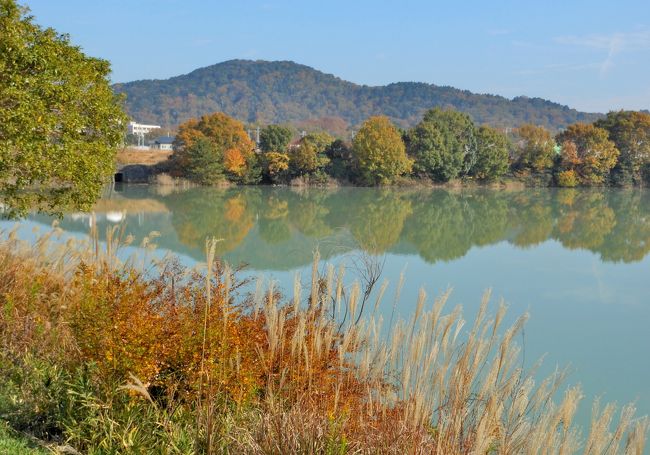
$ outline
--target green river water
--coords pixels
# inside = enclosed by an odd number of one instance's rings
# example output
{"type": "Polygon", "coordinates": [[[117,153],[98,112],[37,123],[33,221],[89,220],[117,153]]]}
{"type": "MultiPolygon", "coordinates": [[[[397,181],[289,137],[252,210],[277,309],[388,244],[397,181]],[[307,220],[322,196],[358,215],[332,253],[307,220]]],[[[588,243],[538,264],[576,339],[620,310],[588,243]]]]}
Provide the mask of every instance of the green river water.
{"type": "MultiPolygon", "coordinates": [[[[383,264],[383,277],[395,285],[404,270],[406,281],[396,312],[407,318],[414,310],[420,286],[432,297],[453,288],[448,309],[462,303],[469,319],[478,306],[484,290],[491,288],[495,311],[499,298],[508,303],[510,322],[527,310],[532,316],[520,340],[528,367],[546,353],[541,375],[568,364],[572,370],[568,383],[581,383],[588,401],[601,395],[605,401],[636,402],[639,413],[650,415],[650,191],[642,190],[417,190],[346,188],[327,190],[259,187],[223,189],[198,188],[182,191],[150,186],[116,186],[96,205],[95,218],[101,236],[107,226],[126,222],[126,230],[140,239],[151,231],[159,231],[157,255],[172,252],[189,266],[203,260],[206,236],[220,238],[217,254],[234,265],[247,264],[244,273],[275,281],[289,292],[296,271],[307,280],[314,250],[319,249],[322,262],[345,263],[351,280],[355,275],[354,264],[366,254],[383,264]]],[[[69,214],[59,223],[68,235],[85,236],[93,219],[89,214],[69,214]]],[[[46,216],[34,215],[21,222],[20,235],[29,239],[35,226],[48,227],[52,221],[46,216]]],[[[379,309],[387,314],[393,310],[393,298],[386,298],[379,309]]],[[[582,419],[586,420],[591,404],[583,403],[582,419]]],[[[10,228],[13,222],[3,221],[0,226],[10,228]]],[[[136,247],[129,253],[142,254],[136,247]]]]}

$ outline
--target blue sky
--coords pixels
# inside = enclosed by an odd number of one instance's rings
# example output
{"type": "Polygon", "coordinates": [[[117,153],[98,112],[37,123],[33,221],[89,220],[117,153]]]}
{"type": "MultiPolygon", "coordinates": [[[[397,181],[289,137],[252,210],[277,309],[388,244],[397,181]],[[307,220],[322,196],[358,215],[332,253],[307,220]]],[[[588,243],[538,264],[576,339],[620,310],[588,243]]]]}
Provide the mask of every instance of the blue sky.
{"type": "Polygon", "coordinates": [[[479,1],[447,2],[418,0],[384,1],[349,0],[309,1],[271,0],[258,1],[168,0],[22,0],[31,8],[39,23],[70,34],[73,42],[92,55],[112,61],[114,82],[167,77],[187,73],[194,69],[234,58],[296,61],[360,84],[377,85],[400,81],[421,81],[510,97],[520,95],[539,96],[586,111],[605,111],[613,109],[650,109],[650,0],[479,1]]]}

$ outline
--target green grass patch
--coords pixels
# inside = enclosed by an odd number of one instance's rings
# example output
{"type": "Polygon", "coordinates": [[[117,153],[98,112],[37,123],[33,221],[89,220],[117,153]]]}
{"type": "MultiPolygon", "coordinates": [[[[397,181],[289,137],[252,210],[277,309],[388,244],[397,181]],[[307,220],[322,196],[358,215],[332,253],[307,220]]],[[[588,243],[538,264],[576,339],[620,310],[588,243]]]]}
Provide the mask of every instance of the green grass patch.
{"type": "Polygon", "coordinates": [[[27,455],[46,454],[47,452],[25,437],[12,430],[7,424],[6,422],[0,421],[0,453],[4,454],[21,455],[27,455]]]}

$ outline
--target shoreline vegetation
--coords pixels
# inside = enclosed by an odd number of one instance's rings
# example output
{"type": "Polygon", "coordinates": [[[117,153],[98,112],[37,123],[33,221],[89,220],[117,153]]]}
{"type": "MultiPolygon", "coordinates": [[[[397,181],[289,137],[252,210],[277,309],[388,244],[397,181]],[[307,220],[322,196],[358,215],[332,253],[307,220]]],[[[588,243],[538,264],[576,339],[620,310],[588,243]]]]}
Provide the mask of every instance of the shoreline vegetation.
{"type": "Polygon", "coordinates": [[[323,132],[312,132],[295,139],[295,132],[287,125],[269,125],[261,130],[258,144],[252,141],[243,123],[219,112],[188,121],[180,125],[174,144],[174,154],[151,168],[154,174],[164,174],[199,185],[256,184],[303,186],[406,186],[451,187],[465,186],[528,187],[646,186],[650,180],[650,114],[633,111],[611,112],[593,124],[576,123],[555,134],[545,128],[529,124],[513,129],[499,130],[486,126],[477,126],[468,115],[457,111],[435,108],[426,112],[420,123],[408,131],[397,128],[388,117],[371,117],[363,123],[350,143],[323,132]]]}
{"type": "MultiPolygon", "coordinates": [[[[206,240],[206,261],[202,269],[185,269],[173,257],[157,262],[118,259],[120,250],[136,241],[117,226],[107,230],[104,244],[93,231],[88,240],[56,241],[61,232],[56,226],[33,242],[18,241],[14,232],[2,232],[0,246],[0,417],[16,430],[34,436],[53,450],[66,445],[82,453],[440,453],[532,453],[643,454],[649,420],[634,416],[634,407],[594,404],[591,428],[583,433],[573,422],[582,394],[579,387],[566,387],[564,369],[537,383],[535,377],[538,364],[525,368],[516,341],[529,315],[523,315],[510,327],[502,327],[506,306],[493,304],[487,292],[474,321],[464,321],[461,307],[446,308],[449,293],[430,300],[421,290],[414,317],[401,321],[383,321],[375,311],[386,287],[375,287],[377,279],[344,284],[345,269],[320,265],[318,252],[306,284],[297,276],[291,297],[259,283],[248,293],[237,272],[214,256],[218,240],[206,240]]],[[[142,247],[153,249],[157,232],[141,240],[142,247]]]]}
{"type": "MultiPolygon", "coordinates": [[[[493,305],[487,292],[473,321],[464,321],[461,307],[447,308],[448,293],[433,299],[420,292],[415,312],[409,320],[384,321],[376,311],[386,289],[369,255],[367,269],[354,284],[346,284],[344,268],[322,265],[317,250],[307,285],[297,276],[292,292],[249,282],[218,257],[219,246],[230,239],[203,238],[192,216],[188,220],[201,246],[205,240],[205,263],[201,268],[186,269],[175,256],[156,261],[142,256],[124,260],[120,254],[137,240],[121,226],[108,227],[101,242],[95,219],[88,238],[62,240],[60,227],[21,241],[15,231],[0,231],[0,448],[17,452],[191,454],[237,453],[256,454],[343,454],[348,453],[425,454],[570,453],[643,455],[649,426],[648,417],[636,417],[633,405],[594,404],[590,429],[582,431],[574,420],[583,395],[579,386],[565,386],[566,369],[536,382],[538,363],[527,369],[516,341],[529,315],[524,315],[505,328],[505,304],[493,305]]],[[[557,135],[535,125],[520,125],[514,139],[504,132],[475,124],[467,114],[432,108],[412,130],[399,130],[388,117],[369,117],[348,143],[317,131],[292,142],[291,130],[279,124],[263,128],[258,151],[242,123],[220,112],[187,121],[179,127],[173,156],[153,169],[202,185],[348,182],[360,186],[404,185],[416,180],[440,184],[457,181],[500,182],[508,175],[529,185],[550,186],[642,185],[648,181],[650,154],[650,114],[616,111],[592,124],[573,124],[557,135]]],[[[12,0],[0,0],[0,101],[0,194],[3,216],[25,215],[30,209],[61,214],[71,209],[91,209],[114,170],[115,151],[124,138],[123,99],[110,87],[110,62],[87,56],[62,33],[37,25],[27,8],[12,0]]],[[[155,250],[156,231],[140,240],[140,249],[155,250]]],[[[233,220],[246,209],[234,202],[230,207],[233,220]]]]}

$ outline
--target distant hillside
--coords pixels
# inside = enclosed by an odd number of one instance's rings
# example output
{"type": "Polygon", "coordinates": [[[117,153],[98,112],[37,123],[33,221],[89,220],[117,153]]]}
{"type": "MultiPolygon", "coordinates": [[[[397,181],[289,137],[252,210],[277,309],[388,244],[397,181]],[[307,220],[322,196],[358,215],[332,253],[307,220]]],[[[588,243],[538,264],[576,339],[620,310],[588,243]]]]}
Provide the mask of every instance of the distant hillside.
{"type": "Polygon", "coordinates": [[[517,97],[511,100],[500,96],[477,94],[464,90],[423,83],[403,82],[374,87],[354,84],[306,66],[287,61],[260,61],[232,60],[196,70],[190,73],[165,80],[144,80],[114,85],[116,91],[127,95],[127,111],[135,120],[142,122],[152,122],[166,126],[174,126],[190,118],[219,110],[248,123],[286,123],[320,125],[336,124],[339,131],[342,124],[357,125],[371,115],[385,114],[402,126],[410,126],[419,121],[424,111],[435,106],[450,107],[469,113],[477,123],[509,128],[527,122],[558,129],[577,121],[589,122],[598,118],[598,114],[583,113],[562,105],[539,98],[517,97]]]}

